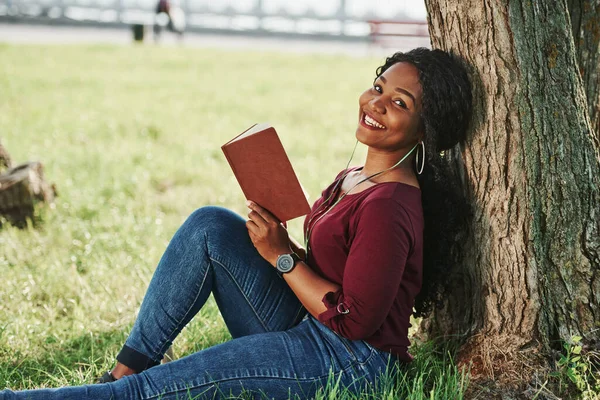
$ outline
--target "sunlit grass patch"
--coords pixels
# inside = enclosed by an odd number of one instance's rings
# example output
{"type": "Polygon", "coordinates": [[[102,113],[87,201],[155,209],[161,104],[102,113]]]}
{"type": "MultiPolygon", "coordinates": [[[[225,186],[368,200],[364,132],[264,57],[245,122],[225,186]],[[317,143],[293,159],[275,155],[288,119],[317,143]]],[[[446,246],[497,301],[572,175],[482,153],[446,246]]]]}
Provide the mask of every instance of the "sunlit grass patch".
{"type": "MultiPolygon", "coordinates": [[[[24,389],[89,383],[113,365],[113,360],[127,335],[154,269],[173,233],[192,211],[204,205],[222,205],[245,215],[243,196],[221,152],[220,146],[255,122],[269,122],[277,128],[298,175],[313,201],[347,162],[354,146],[359,94],[371,85],[378,59],[155,47],[69,46],[4,46],[0,46],[0,139],[16,163],[35,159],[44,163],[47,180],[55,183],[59,194],[53,207],[38,211],[36,226],[22,231],[7,225],[0,230],[0,371],[0,388],[24,389]]],[[[460,398],[467,380],[444,355],[417,352],[417,362],[397,380],[390,380],[361,398],[460,398]]],[[[174,354],[179,357],[229,339],[228,333],[212,299],[174,344],[174,354]]],[[[318,395],[323,399],[352,398],[333,382],[318,395]]],[[[290,223],[291,234],[301,241],[301,219],[290,223]]],[[[365,151],[359,147],[354,164],[362,161],[365,151]]]]}

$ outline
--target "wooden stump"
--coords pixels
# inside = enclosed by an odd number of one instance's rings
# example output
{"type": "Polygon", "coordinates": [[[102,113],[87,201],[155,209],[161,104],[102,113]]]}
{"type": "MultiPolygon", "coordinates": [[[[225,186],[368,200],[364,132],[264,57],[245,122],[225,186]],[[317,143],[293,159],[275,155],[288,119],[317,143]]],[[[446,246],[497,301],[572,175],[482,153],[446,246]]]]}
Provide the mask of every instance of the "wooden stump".
{"type": "Polygon", "coordinates": [[[6,169],[11,167],[11,160],[9,155],[5,148],[0,143],[0,173],[1,173],[6,169]]]}
{"type": "Polygon", "coordinates": [[[43,171],[43,165],[39,162],[29,162],[10,169],[0,175],[0,215],[7,219],[11,223],[17,226],[22,227],[26,226],[26,221],[33,218],[35,205],[39,202],[52,202],[56,194],[54,186],[47,183],[44,178],[43,171]]]}

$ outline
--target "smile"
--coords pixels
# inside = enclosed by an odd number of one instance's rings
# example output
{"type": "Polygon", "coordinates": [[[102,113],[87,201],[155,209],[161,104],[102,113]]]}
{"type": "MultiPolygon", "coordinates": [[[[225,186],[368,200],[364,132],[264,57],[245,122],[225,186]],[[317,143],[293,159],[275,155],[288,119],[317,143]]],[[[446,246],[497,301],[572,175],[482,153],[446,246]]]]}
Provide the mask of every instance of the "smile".
{"type": "Polygon", "coordinates": [[[363,112],[363,115],[362,122],[369,127],[375,128],[378,129],[385,129],[386,127],[377,121],[367,114],[363,112]]]}

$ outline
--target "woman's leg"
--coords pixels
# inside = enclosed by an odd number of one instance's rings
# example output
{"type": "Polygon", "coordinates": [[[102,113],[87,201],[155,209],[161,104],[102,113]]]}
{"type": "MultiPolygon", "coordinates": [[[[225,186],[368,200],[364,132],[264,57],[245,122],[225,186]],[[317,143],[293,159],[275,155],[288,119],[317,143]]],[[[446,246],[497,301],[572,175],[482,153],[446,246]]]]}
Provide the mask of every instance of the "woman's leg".
{"type": "Polygon", "coordinates": [[[204,350],[178,360],[149,369],[139,374],[128,376],[112,383],[57,389],[48,389],[20,392],[0,392],[0,400],[79,400],[100,399],[129,400],[134,399],[193,400],[228,398],[247,391],[272,399],[288,399],[296,395],[303,399],[313,398],[317,390],[326,386],[331,381],[356,393],[368,385],[372,386],[389,365],[389,355],[373,348],[362,341],[350,341],[340,337],[310,316],[291,330],[245,336],[204,350]]]}
{"type": "Polygon", "coordinates": [[[229,330],[234,338],[251,334],[288,329],[298,323],[305,313],[299,301],[284,280],[280,279],[274,268],[260,256],[249,239],[244,219],[229,210],[218,207],[204,207],[194,212],[177,231],[159,262],[141,306],[137,319],[124,347],[117,357],[119,362],[138,372],[159,364],[165,352],[182,329],[202,307],[212,291],[229,330]]]}

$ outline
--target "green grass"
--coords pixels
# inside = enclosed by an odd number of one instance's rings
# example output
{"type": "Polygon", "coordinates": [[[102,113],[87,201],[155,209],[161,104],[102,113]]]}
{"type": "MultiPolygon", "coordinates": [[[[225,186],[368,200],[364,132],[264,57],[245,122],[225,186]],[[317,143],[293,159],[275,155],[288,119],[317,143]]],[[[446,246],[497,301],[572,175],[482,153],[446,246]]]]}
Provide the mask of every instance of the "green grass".
{"type": "MultiPolygon", "coordinates": [[[[244,52],[141,46],[0,46],[0,139],[17,163],[35,159],[44,163],[47,180],[55,183],[59,196],[52,207],[40,210],[36,226],[21,230],[5,225],[0,234],[0,388],[24,389],[90,383],[111,365],[130,328],[154,268],[174,231],[194,209],[207,204],[221,205],[245,214],[244,198],[220,150],[220,145],[255,122],[271,122],[278,130],[299,177],[313,201],[347,161],[354,146],[359,94],[371,84],[379,59],[244,52]]],[[[362,398],[461,399],[467,380],[447,358],[424,346],[414,349],[418,360],[395,381],[391,380],[362,398]]],[[[212,299],[173,345],[178,357],[230,338],[212,299]]],[[[339,391],[334,382],[320,394],[322,399],[354,398],[339,391]]],[[[291,235],[301,239],[301,219],[290,223],[291,235]]],[[[353,163],[360,163],[366,151],[360,147],[353,163]]]]}

